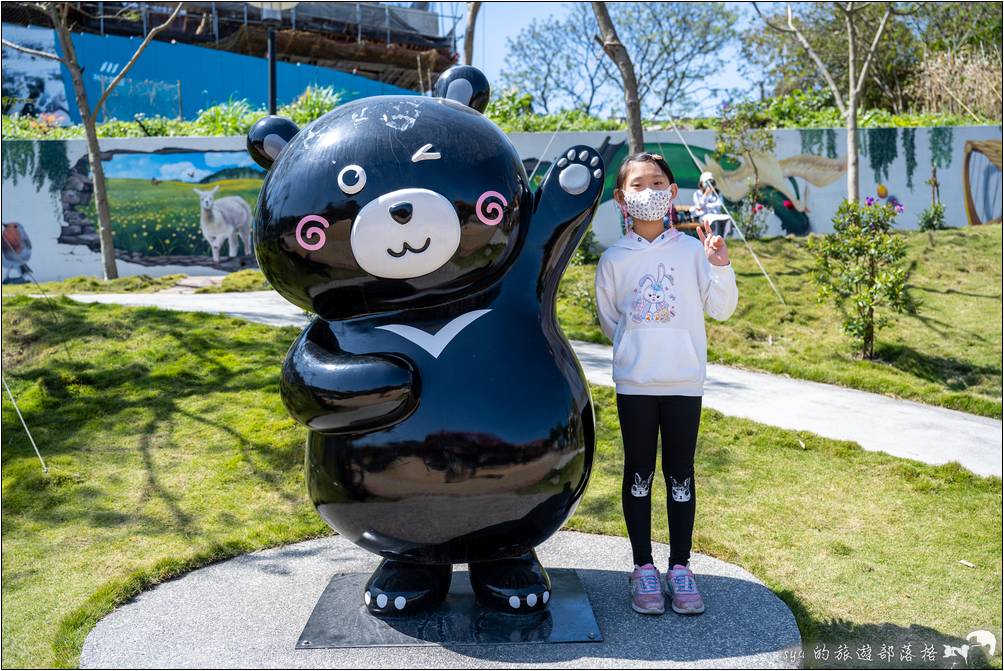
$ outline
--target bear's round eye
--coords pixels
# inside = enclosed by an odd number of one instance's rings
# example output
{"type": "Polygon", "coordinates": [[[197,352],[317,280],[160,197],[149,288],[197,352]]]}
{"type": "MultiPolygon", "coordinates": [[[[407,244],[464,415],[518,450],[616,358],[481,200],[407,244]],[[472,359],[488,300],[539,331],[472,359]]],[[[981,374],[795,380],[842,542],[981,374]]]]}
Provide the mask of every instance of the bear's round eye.
{"type": "Polygon", "coordinates": [[[342,169],[339,173],[337,178],[338,186],[345,194],[352,195],[358,193],[365,187],[366,181],[366,174],[362,167],[355,165],[349,165],[342,169]]]}

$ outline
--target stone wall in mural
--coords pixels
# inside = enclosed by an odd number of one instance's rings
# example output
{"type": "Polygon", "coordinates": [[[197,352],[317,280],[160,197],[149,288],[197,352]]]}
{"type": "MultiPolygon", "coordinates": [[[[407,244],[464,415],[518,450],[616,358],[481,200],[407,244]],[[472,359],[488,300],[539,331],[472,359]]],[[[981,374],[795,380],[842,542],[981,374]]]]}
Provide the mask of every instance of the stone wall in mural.
{"type": "MultiPolygon", "coordinates": [[[[264,173],[233,138],[195,139],[160,138],[137,140],[103,140],[102,161],[106,178],[116,255],[122,274],[182,272],[197,274],[226,272],[256,266],[250,240],[251,216],[264,173]]],[[[16,222],[34,257],[29,265],[40,280],[100,272],[99,241],[91,172],[83,141],[9,141],[3,143],[3,220],[6,230],[16,222]]],[[[18,271],[8,279],[17,281],[18,271]]]]}
{"type": "MultiPolygon", "coordinates": [[[[121,274],[217,274],[254,266],[246,229],[264,173],[247,156],[244,137],[222,138],[151,138],[102,140],[102,159],[107,178],[116,252],[121,274]]],[[[12,252],[16,244],[32,257],[28,264],[40,281],[101,272],[91,178],[83,140],[64,141],[4,141],[2,151],[4,247],[4,272],[17,282],[22,258],[12,252]]],[[[954,128],[872,129],[861,131],[861,194],[905,206],[896,223],[903,228],[915,228],[919,213],[931,203],[933,177],[950,226],[976,225],[1002,220],[1001,128],[997,127],[958,127],[954,128]]],[[[768,209],[767,236],[831,232],[831,220],[846,191],[844,130],[777,130],[775,154],[756,157],[762,204],[768,209]]],[[[711,170],[728,202],[737,203],[748,193],[753,170],[739,158],[715,159],[713,131],[690,131],[683,135],[698,162],[696,166],[677,134],[663,131],[647,133],[647,149],[665,155],[680,185],[679,204],[690,204],[700,171],[711,170]]],[[[511,138],[537,184],[550,166],[549,148],[585,143],[598,149],[609,166],[616,167],[628,153],[624,133],[511,134],[511,138]]],[[[597,243],[604,248],[621,234],[621,218],[611,199],[616,170],[611,168],[593,227],[597,243]]]]}

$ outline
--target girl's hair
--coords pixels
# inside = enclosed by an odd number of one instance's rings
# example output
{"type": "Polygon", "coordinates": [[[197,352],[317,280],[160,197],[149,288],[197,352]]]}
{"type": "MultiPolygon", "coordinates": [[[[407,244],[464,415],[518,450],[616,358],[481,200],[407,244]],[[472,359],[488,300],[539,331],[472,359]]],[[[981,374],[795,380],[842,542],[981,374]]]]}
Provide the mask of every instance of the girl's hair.
{"type": "Polygon", "coordinates": [[[622,162],[617,176],[615,188],[621,190],[626,179],[631,163],[646,162],[656,164],[667,177],[670,183],[675,183],[675,178],[668,164],[662,156],[658,154],[646,152],[640,152],[628,157],[622,162]]]}

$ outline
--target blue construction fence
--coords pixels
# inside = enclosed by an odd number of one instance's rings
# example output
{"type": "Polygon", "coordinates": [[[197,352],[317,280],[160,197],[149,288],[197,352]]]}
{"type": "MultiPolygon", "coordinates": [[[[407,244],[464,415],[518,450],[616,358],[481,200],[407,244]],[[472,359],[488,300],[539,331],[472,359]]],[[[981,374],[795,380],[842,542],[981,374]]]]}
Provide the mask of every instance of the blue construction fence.
{"type": "MultiPolygon", "coordinates": [[[[132,120],[135,115],[195,118],[201,110],[232,99],[245,99],[256,109],[267,106],[267,59],[179,43],[152,41],[125,78],[109,97],[102,118],[132,120]]],[[[50,114],[61,123],[81,123],[69,70],[55,61],[31,56],[4,46],[3,91],[5,113],[50,114]]],[[[279,62],[277,66],[277,97],[280,105],[292,101],[310,85],[329,86],[342,93],[342,101],[377,95],[394,94],[417,95],[414,91],[328,68],[308,65],[279,62]]],[[[96,102],[108,84],[126,64],[141,42],[141,38],[73,33],[72,38],[79,61],[83,67],[88,100],[96,102]]],[[[53,29],[4,23],[0,28],[5,39],[17,44],[63,56],[53,29]]]]}

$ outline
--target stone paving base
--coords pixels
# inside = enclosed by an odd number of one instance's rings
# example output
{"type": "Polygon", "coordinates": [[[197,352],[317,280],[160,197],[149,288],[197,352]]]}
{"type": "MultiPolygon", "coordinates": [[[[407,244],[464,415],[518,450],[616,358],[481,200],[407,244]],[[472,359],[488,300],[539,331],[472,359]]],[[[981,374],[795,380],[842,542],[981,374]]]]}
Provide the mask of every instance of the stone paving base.
{"type": "MultiPolygon", "coordinates": [[[[802,642],[793,616],[785,604],[746,570],[704,555],[695,555],[691,562],[708,609],[700,616],[679,616],[670,610],[663,616],[644,616],[631,611],[626,587],[632,556],[627,539],[564,531],[557,534],[537,549],[545,567],[574,568],[588,594],[604,641],[597,643],[411,646],[296,650],[298,638],[318,600],[334,574],[373,571],[379,558],[336,536],[246,555],[200,569],[141,594],[100,621],[86,639],[80,661],[83,668],[375,668],[448,668],[579,667],[791,668],[802,642]]],[[[668,547],[655,543],[654,551],[660,566],[666,563],[668,547]]]]}

